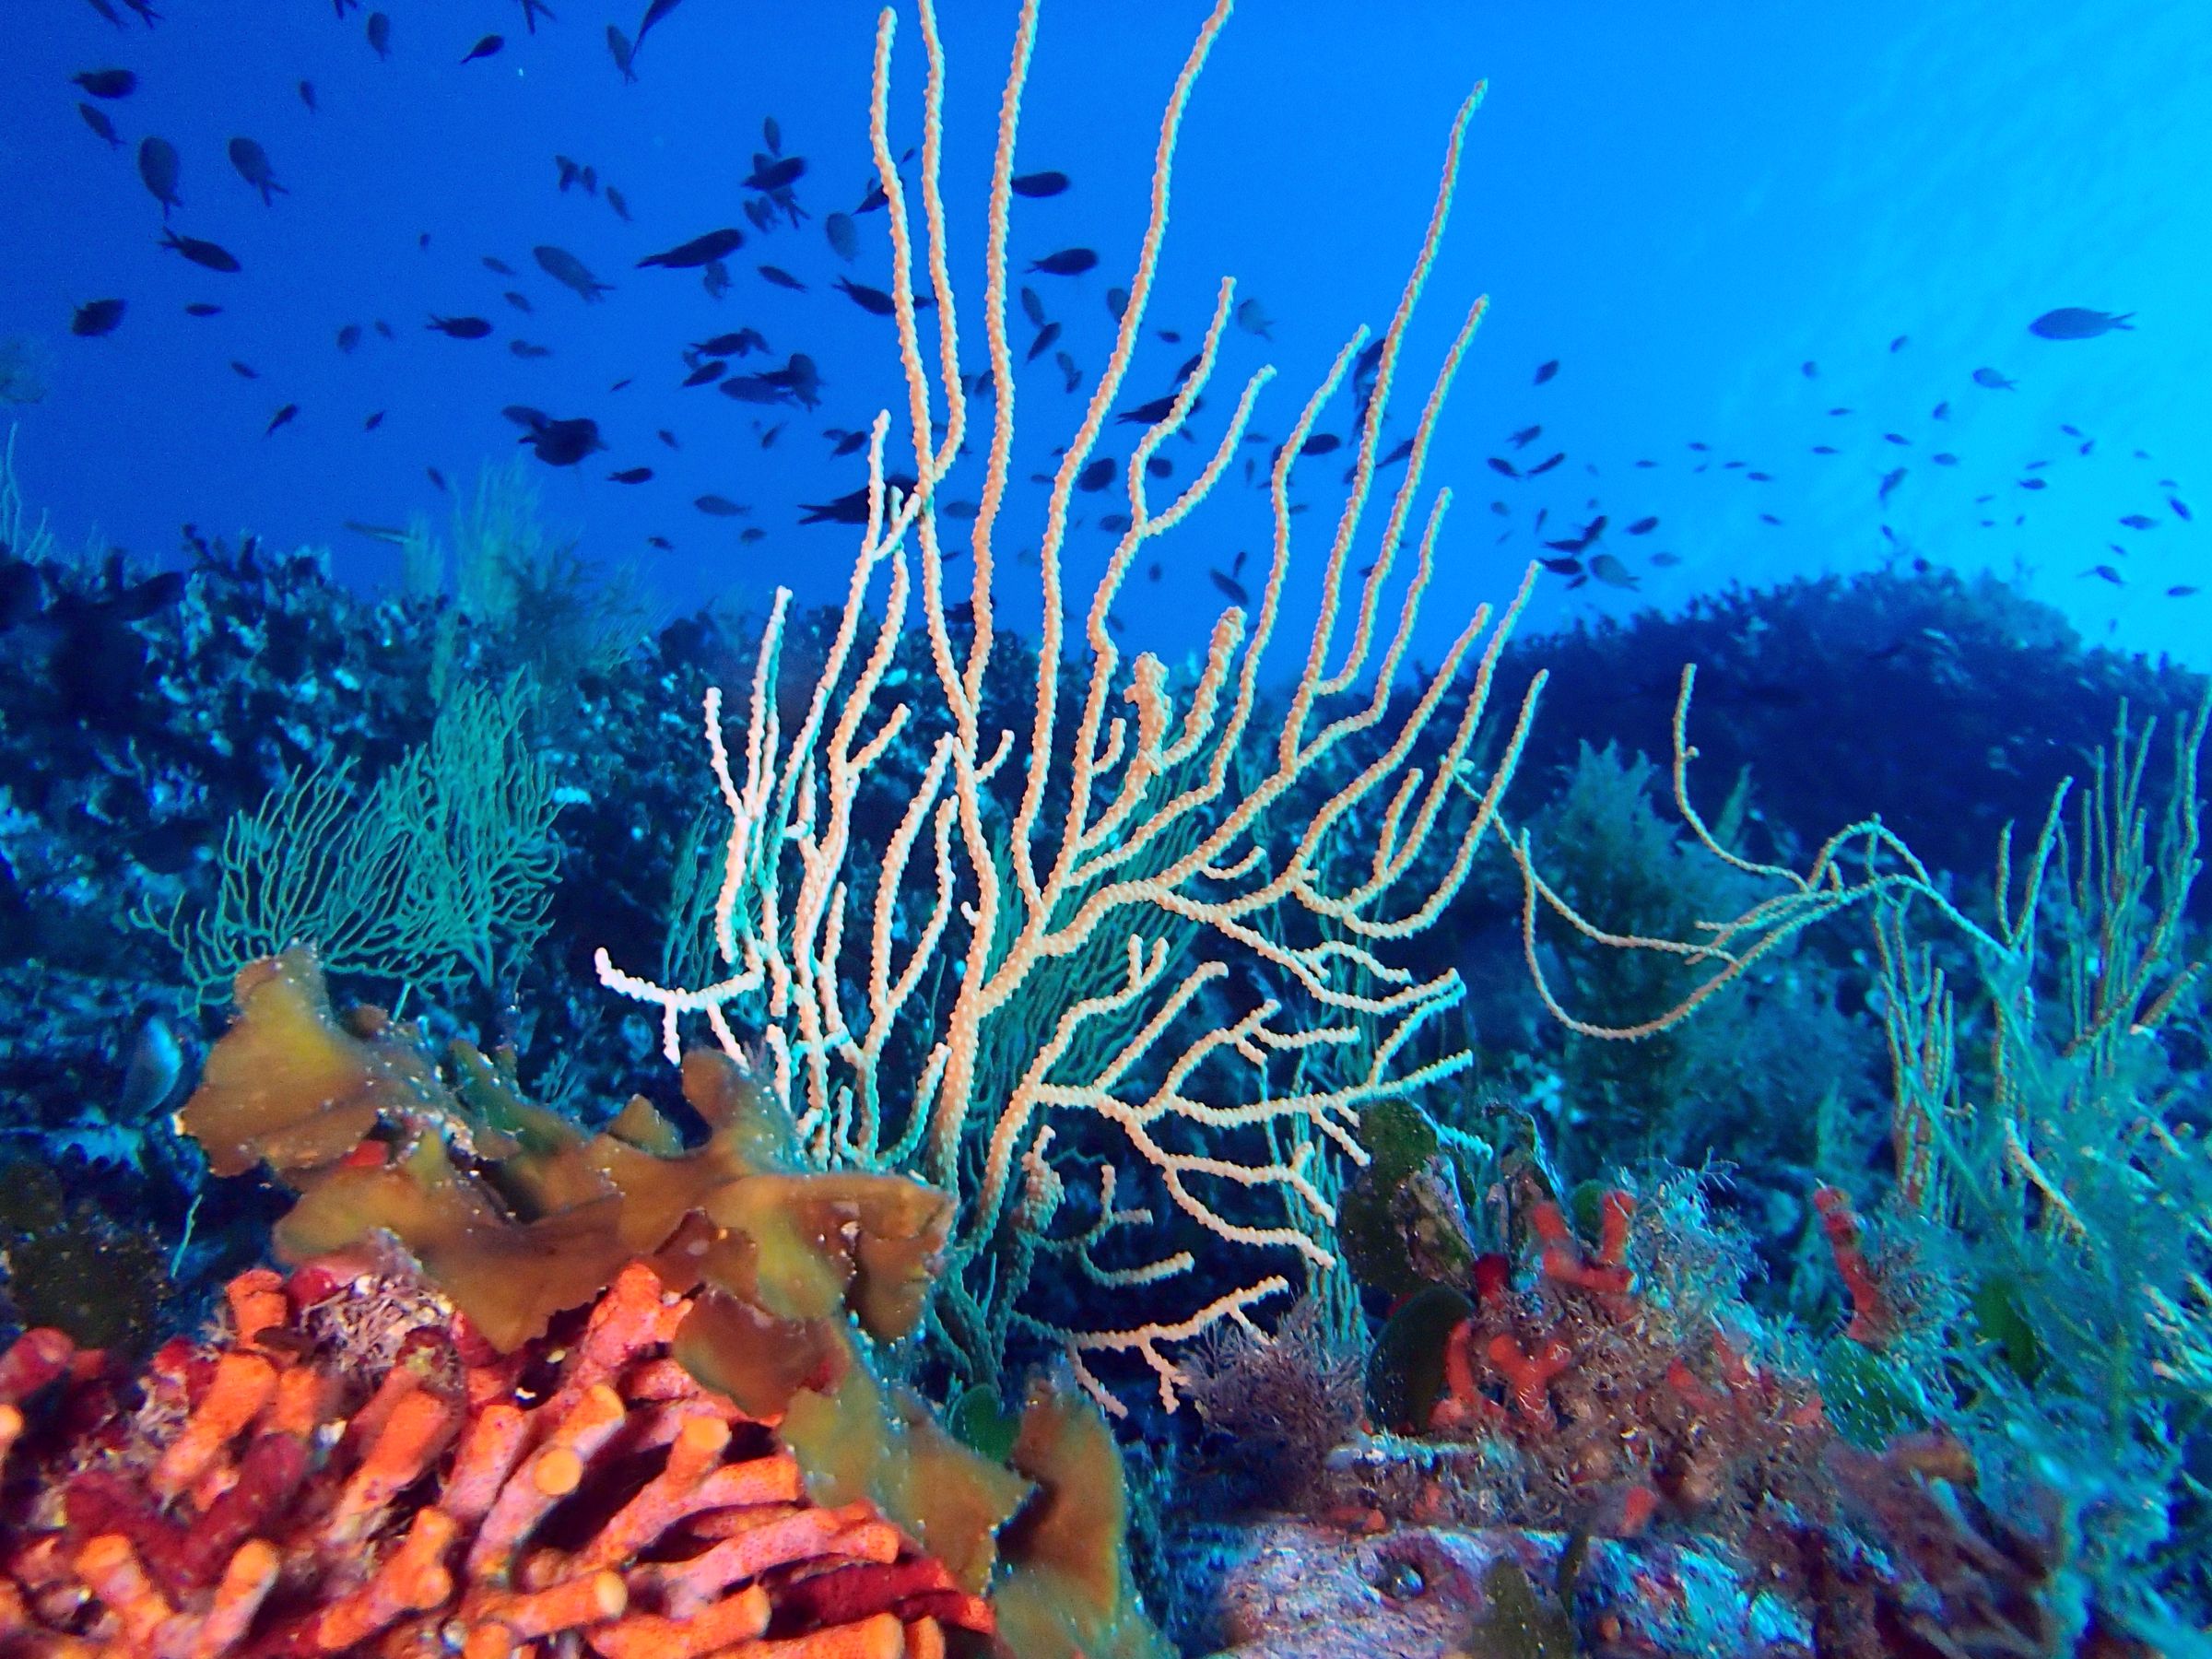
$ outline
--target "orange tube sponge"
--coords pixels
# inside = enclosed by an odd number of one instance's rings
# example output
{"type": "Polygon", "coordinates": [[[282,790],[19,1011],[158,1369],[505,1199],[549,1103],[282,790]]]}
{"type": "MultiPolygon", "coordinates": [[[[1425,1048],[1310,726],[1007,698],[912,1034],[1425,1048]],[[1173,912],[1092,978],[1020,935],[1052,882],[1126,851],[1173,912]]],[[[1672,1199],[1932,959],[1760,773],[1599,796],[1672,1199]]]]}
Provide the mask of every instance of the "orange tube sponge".
{"type": "Polygon", "coordinates": [[[36,1343],[10,1367],[25,1401],[42,1389],[86,1389],[54,1411],[0,1402],[0,1425],[22,1435],[0,1504],[0,1649],[70,1659],[303,1659],[374,1652],[383,1659],[516,1659],[571,1649],[610,1659],[889,1659],[942,1654],[941,1618],[991,1634],[992,1609],[865,1498],[828,1508],[808,1500],[794,1456],[771,1432],[667,1362],[690,1299],[668,1294],[649,1269],[621,1275],[588,1316],[514,1357],[481,1365],[457,1316],[443,1334],[420,1324],[427,1286],[390,1297],[414,1334],[399,1344],[360,1322],[309,1319],[296,1310],[328,1299],[334,1267],[302,1266],[307,1296],[260,1272],[233,1285],[225,1332],[202,1349],[181,1346],[161,1358],[151,1389],[175,1406],[166,1417],[99,1419],[114,1393],[36,1343]],[[229,1329],[252,1330],[253,1347],[234,1343],[229,1329]]]}

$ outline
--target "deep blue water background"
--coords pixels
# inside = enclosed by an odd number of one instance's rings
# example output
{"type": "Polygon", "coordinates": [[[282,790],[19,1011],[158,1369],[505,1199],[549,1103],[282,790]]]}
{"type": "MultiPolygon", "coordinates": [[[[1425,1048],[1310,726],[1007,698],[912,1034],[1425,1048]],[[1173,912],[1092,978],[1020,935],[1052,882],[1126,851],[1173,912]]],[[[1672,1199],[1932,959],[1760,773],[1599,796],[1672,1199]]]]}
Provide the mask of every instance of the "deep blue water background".
{"type": "MultiPolygon", "coordinates": [[[[1487,77],[1453,226],[1406,373],[1416,386],[1474,294],[1492,297],[1430,473],[1460,488],[1427,641],[1519,578],[1538,505],[1559,533],[1602,510],[1640,591],[1547,582],[1537,622],[1897,557],[1879,524],[1933,560],[2017,571],[2093,638],[2210,661],[2210,588],[2212,323],[2203,281],[2212,246],[2212,43],[2201,6],[2165,0],[1882,0],[1852,7],[1300,4],[1241,7],[1206,70],[1184,134],[1156,325],[1182,330],[1182,346],[1148,339],[1124,404],[1164,391],[1225,272],[1275,320],[1271,342],[1237,332],[1200,429],[1210,437],[1241,372],[1265,359],[1282,367],[1253,425],[1275,437],[1354,324],[1384,322],[1425,219],[1446,122],[1473,82],[1487,77]],[[1536,483],[1499,480],[1484,464],[1506,432],[1536,421],[1571,460],[1536,483]],[[2060,304],[2136,313],[2136,330],[2069,344],[2032,338],[2028,319],[2060,304]],[[1971,382],[1984,365],[2018,380],[2011,393],[1971,382]],[[1618,527],[1655,512],[1661,529],[1630,543],[1618,527]],[[1885,510],[1877,480],[1908,466],[1885,510]]],[[[18,412],[22,487],[72,545],[97,532],[147,557],[174,559],[178,524],[329,546],[349,581],[390,580],[391,550],[341,526],[448,513],[426,467],[465,489],[479,464],[514,452],[506,403],[598,418],[612,451],[542,480],[547,514],[602,561],[635,559],[671,604],[786,582],[818,599],[841,586],[853,533],[795,524],[795,509],[863,481],[819,435],[900,399],[890,327],[825,287],[841,271],[820,219],[861,199],[874,7],[688,0],[655,30],[623,85],[603,37],[642,8],[563,0],[533,37],[512,3],[394,0],[388,64],[324,0],[167,0],[162,25],[115,30],[81,0],[18,0],[0,24],[0,333],[49,343],[51,394],[18,412]],[[767,115],[810,167],[797,192],[812,220],[747,242],[720,303],[689,274],[633,269],[639,256],[740,218],[741,189],[767,115]],[[763,410],[677,384],[683,344],[748,324],[822,366],[822,409],[763,410]],[[137,179],[132,150],[150,132],[182,151],[181,231],[230,247],[245,272],[216,276],[157,248],[162,213],[137,179]],[[106,107],[126,144],[111,152],[81,123],[70,74],[112,65],[139,74],[139,90],[106,107]],[[618,291],[589,308],[535,268],[534,243],[569,247],[618,291]],[[234,134],[263,142],[288,193],[266,208],[224,157],[234,134]],[[112,295],[130,306],[112,337],[71,339],[71,307],[112,295]],[[557,182],[556,152],[593,165],[637,218],[557,182]],[[429,313],[483,315],[496,337],[455,342],[423,328],[429,313]],[[336,329],[381,318],[397,334],[342,355],[336,329]],[[690,504],[709,491],[748,505],[749,518],[709,519],[690,504]],[[790,294],[755,274],[766,260],[810,284],[790,294]],[[496,29],[506,50],[464,65],[470,43],[496,29]],[[628,488],[604,475],[637,464],[659,477],[628,488]],[[511,356],[514,335],[552,347],[542,362],[511,356]],[[299,419],[265,438],[271,414],[296,401],[299,419]]],[[[1095,246],[1104,265],[1082,278],[1031,277],[1088,374],[1104,355],[1107,287],[1127,280],[1161,102],[1205,9],[1188,0],[1046,6],[1018,163],[1073,174],[1067,195],[1018,206],[1016,253],[1095,246]]],[[[944,18],[951,61],[948,182],[969,366],[981,367],[980,208],[1014,7],[960,0],[944,18]]],[[[1132,641],[1189,644],[1222,603],[1206,573],[1267,535],[1263,497],[1238,485],[1160,548],[1164,574],[1122,599],[1132,641]]],[[[1023,371],[1022,472],[1071,432],[1081,407],[1044,360],[1023,371]]],[[[899,31],[895,132],[916,137],[922,53],[911,13],[899,31]]],[[[1310,572],[1341,458],[1300,469],[1310,572]]],[[[864,216],[858,281],[886,282],[882,215],[864,216]]],[[[1078,531],[1073,573],[1095,570],[1108,537],[1078,531]]],[[[1001,579],[1016,618],[1033,607],[1024,570],[1001,579]]],[[[1034,546],[1033,512],[1001,531],[1007,546],[1034,546]]]]}

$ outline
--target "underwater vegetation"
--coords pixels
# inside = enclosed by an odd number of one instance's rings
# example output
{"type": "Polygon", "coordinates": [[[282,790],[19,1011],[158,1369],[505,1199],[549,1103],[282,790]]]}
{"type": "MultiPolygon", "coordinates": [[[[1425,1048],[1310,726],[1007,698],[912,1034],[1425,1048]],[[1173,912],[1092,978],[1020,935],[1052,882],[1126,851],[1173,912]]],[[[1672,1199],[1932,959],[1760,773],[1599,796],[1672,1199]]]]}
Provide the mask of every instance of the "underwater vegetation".
{"type": "MultiPolygon", "coordinates": [[[[487,468],[448,529],[396,527],[407,592],[350,595],[319,556],[188,535],[186,571],[55,547],[0,472],[0,1123],[10,1141],[0,1241],[17,1332],[0,1360],[0,1654],[877,1659],[1347,1653],[2131,1659],[2206,1652],[2212,1607],[2212,1177],[2199,770],[2212,694],[2190,676],[2088,653],[2009,590],[1923,571],[1723,595],[1680,618],[1514,639],[1536,571],[1424,665],[1410,655],[1450,501],[1422,496],[1435,420],[1485,308],[1469,308],[1424,388],[1403,473],[1376,498],[1407,331],[1448,225],[1470,97],[1387,326],[1351,335],[1270,457],[1271,555],[1229,571],[1203,658],[1125,654],[1109,621],[1115,594],[1238,460],[1268,372],[1214,400],[1194,474],[1166,486],[1148,460],[1197,422],[1229,327],[1265,333],[1227,279],[1190,369],[1138,423],[1125,522],[1073,621],[1069,517],[1123,397],[1170,213],[1169,160],[1226,4],[1203,27],[1167,105],[1149,222],[1100,371],[1036,526],[1044,627],[1023,641],[994,614],[994,547],[1012,542],[1007,211],[1055,176],[1014,171],[1035,8],[1022,12],[986,214],[988,396],[917,302],[955,313],[938,181],[943,45],[921,7],[928,122],[912,180],[889,138],[890,14],[880,22],[870,140],[893,262],[889,318],[911,412],[861,434],[867,485],[823,512],[859,532],[844,602],[661,621],[547,530],[521,465],[487,468]],[[1359,407],[1311,634],[1276,641],[1292,562],[1290,483],[1345,394],[1359,407]],[[1852,700],[1880,677],[1911,692],[1892,733],[1852,700]],[[1990,764],[1960,768],[1925,736],[1952,714],[1990,764]],[[948,493],[990,429],[971,515],[948,493]]],[[[540,460],[590,453],[597,431],[522,409],[540,460]]],[[[713,231],[644,262],[688,270],[728,249],[713,231]]],[[[748,182],[768,205],[798,173],[771,154],[748,182]]],[[[612,47],[627,70],[666,4],[612,47]]],[[[2052,313],[2061,338],[2124,324],[2052,313]]]]}

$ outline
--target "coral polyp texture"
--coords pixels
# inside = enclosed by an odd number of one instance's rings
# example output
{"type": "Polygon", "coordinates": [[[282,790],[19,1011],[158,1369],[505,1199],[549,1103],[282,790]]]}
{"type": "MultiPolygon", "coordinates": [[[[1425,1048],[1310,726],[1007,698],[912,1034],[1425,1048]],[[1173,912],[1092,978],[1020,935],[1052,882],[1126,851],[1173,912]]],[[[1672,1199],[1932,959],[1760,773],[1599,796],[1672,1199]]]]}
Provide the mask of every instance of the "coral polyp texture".
{"type": "Polygon", "coordinates": [[[624,1269],[575,1331],[502,1353],[435,1291],[366,1253],[317,1259],[286,1276],[256,1268],[231,1282],[222,1332],[205,1343],[171,1342],[141,1381],[141,1403],[121,1411],[116,1382],[54,1332],[31,1331],[0,1362],[0,1432],[9,1435],[7,1551],[0,1591],[0,1652],[73,1659],[218,1659],[324,1654],[513,1656],[591,1652],[606,1659],[891,1659],[943,1653],[947,1627],[988,1634],[992,1610],[866,1500],[818,1505],[776,1428],[700,1384],[669,1357],[673,1334],[692,1305],[641,1264],[624,1269]]]}

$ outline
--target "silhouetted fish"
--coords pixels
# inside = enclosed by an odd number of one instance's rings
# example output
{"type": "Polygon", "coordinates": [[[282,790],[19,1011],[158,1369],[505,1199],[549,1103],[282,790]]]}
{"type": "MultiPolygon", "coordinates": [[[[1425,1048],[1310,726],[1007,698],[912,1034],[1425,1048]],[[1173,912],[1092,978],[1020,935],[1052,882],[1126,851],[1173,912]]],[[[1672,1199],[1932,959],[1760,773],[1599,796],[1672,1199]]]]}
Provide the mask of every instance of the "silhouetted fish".
{"type": "Polygon", "coordinates": [[[701,235],[674,248],[646,256],[637,262],[637,267],[695,268],[718,259],[741,245],[744,239],[741,232],[732,228],[724,228],[701,235]]]}
{"type": "Polygon", "coordinates": [[[1031,272],[1066,276],[1079,275],[1095,267],[1099,263],[1099,257],[1093,250],[1079,247],[1058,251],[1030,264],[1027,268],[1031,272]]]}
{"type": "Polygon", "coordinates": [[[2109,313],[2086,308],[2065,307],[2048,312],[2035,319],[2028,325],[2030,332],[2046,339],[2067,340],[2091,338],[2115,329],[2132,331],[2131,313],[2109,313]]]}
{"type": "Polygon", "coordinates": [[[634,37],[632,47],[632,54],[641,50],[650,30],[675,10],[680,0],[651,0],[634,37]]]}
{"type": "Polygon", "coordinates": [[[1534,374],[1533,384],[1542,384],[1553,378],[1559,371],[1560,365],[1559,360],[1553,359],[1539,365],[1534,374]]]}
{"type": "Polygon", "coordinates": [[[559,246],[547,244],[535,246],[532,252],[540,267],[556,280],[576,291],[586,302],[596,301],[604,292],[612,291],[612,285],[598,281],[578,257],[559,246]]]}
{"type": "Polygon", "coordinates": [[[1971,377],[1976,383],[1989,389],[2008,390],[2017,389],[2017,383],[1993,368],[1982,367],[1973,371],[1971,377]]]}
{"type": "Polygon", "coordinates": [[[767,194],[784,190],[805,173],[806,165],[804,157],[768,158],[756,156],[754,170],[739,182],[747,188],[767,194]]]}
{"type": "Polygon", "coordinates": [[[265,206],[272,203],[272,193],[288,193],[283,185],[276,181],[266,154],[262,146],[250,137],[239,136],[229,141],[228,153],[234,168],[244,181],[259,191],[265,206]]]}
{"type": "Polygon", "coordinates": [[[280,407],[272,418],[265,430],[265,437],[294,420],[300,413],[300,406],[295,403],[288,403],[280,407]]]}
{"type": "Polygon", "coordinates": [[[137,77],[132,71],[119,67],[81,72],[70,77],[72,81],[90,96],[103,100],[117,100],[129,96],[137,87],[137,77]]]}
{"type": "Polygon", "coordinates": [[[637,77],[632,65],[633,45],[618,26],[610,23],[606,26],[606,36],[610,53],[625,82],[635,82],[637,77]]]}
{"type": "Polygon", "coordinates": [[[503,36],[497,33],[490,33],[480,38],[470,49],[460,62],[465,65],[469,62],[490,57],[502,50],[505,43],[503,36]]]}
{"type": "Polygon", "coordinates": [[[379,11],[370,13],[365,23],[365,39],[381,60],[389,60],[391,24],[387,15],[379,11]]]}
{"type": "Polygon", "coordinates": [[[170,208],[182,206],[177,189],[180,174],[180,161],[177,149],[166,140],[155,135],[149,135],[141,141],[137,152],[138,171],[145,186],[162,205],[165,221],[170,208]]]}
{"type": "Polygon", "coordinates": [[[90,129],[112,147],[120,147],[123,142],[107,114],[94,105],[80,101],[76,106],[82,119],[90,129]]]}
{"type": "Polygon", "coordinates": [[[760,276],[774,285],[796,291],[806,291],[807,286],[802,281],[779,266],[764,264],[757,267],[760,276]]]}
{"type": "Polygon", "coordinates": [[[634,485],[651,480],[654,475],[652,467],[640,465],[617,471],[607,475],[609,480],[628,485],[634,485]]]}
{"type": "Polygon", "coordinates": [[[588,418],[552,419],[541,416],[521,441],[529,444],[541,461],[557,467],[575,465],[587,454],[606,448],[594,420],[588,418]]]}
{"type": "Polygon", "coordinates": [[[1009,183],[1013,194],[1032,198],[1044,198],[1063,193],[1069,187],[1070,180],[1065,173],[1054,171],[1045,171],[1014,177],[1009,183]]]}
{"type": "Polygon", "coordinates": [[[120,299],[103,299],[88,302],[75,308],[70,328],[71,335],[82,337],[100,337],[112,333],[120,323],[126,309],[125,301],[120,299]]]}
{"type": "Polygon", "coordinates": [[[1248,606],[1251,601],[1250,594],[1234,577],[1217,569],[1209,568],[1208,576],[1215,586],[1236,604],[1248,606]]]}
{"type": "Polygon", "coordinates": [[[874,315],[888,316],[894,314],[896,307],[892,296],[879,289],[853,282],[849,278],[840,277],[832,286],[842,291],[865,311],[874,315]]]}
{"type": "Polygon", "coordinates": [[[487,337],[492,333],[492,326],[488,321],[477,316],[461,316],[446,318],[432,315],[425,325],[427,329],[438,331],[454,339],[472,340],[487,337]]]}
{"type": "Polygon", "coordinates": [[[212,271],[226,274],[238,274],[242,268],[235,257],[218,244],[193,238],[180,236],[171,230],[165,230],[159,246],[176,251],[188,260],[212,271]]]}
{"type": "Polygon", "coordinates": [[[301,79],[297,86],[298,93],[305,106],[311,113],[318,113],[318,104],[316,91],[311,80],[301,79]]]}

